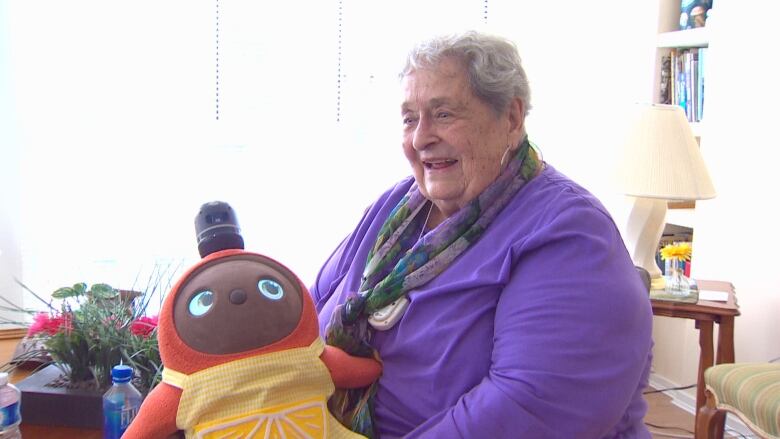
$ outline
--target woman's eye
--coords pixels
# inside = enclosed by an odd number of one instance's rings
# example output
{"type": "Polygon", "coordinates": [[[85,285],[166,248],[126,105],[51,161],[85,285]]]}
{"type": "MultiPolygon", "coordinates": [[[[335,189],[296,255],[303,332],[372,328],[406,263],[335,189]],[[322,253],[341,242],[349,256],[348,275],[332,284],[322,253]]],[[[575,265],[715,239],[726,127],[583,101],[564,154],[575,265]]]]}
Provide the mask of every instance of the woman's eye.
{"type": "Polygon", "coordinates": [[[191,298],[189,304],[189,311],[192,315],[197,316],[201,316],[208,312],[211,308],[213,304],[214,293],[208,290],[200,292],[191,298]]]}
{"type": "Polygon", "coordinates": [[[267,298],[273,300],[277,300],[281,299],[284,295],[284,289],[279,283],[272,279],[266,279],[261,279],[258,283],[258,288],[261,294],[267,298]]]}
{"type": "Polygon", "coordinates": [[[436,114],[439,119],[442,119],[450,117],[450,113],[446,112],[440,112],[436,114]]]}

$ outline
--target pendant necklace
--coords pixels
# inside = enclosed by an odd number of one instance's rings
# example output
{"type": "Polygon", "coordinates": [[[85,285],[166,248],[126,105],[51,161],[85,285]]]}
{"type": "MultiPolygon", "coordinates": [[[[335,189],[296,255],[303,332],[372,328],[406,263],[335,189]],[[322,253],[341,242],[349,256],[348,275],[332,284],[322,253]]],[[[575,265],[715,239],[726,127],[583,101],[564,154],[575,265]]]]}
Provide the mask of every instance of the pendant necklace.
{"type": "Polygon", "coordinates": [[[425,233],[426,229],[431,213],[433,205],[432,201],[429,201],[430,205],[424,222],[422,226],[420,234],[418,238],[418,241],[422,238],[425,233]]]}

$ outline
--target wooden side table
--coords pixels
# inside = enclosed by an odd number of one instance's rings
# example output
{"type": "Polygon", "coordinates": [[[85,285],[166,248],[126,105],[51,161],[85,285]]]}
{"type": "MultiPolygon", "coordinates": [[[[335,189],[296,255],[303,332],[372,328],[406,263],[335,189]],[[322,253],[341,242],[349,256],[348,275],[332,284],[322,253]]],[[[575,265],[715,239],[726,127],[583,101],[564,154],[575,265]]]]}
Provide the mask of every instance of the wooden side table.
{"type": "Polygon", "coordinates": [[[696,416],[698,417],[699,410],[705,402],[704,385],[704,371],[715,364],[735,362],[734,345],[734,318],[740,314],[733,285],[729,282],[706,280],[696,280],[699,290],[706,290],[728,292],[728,302],[700,301],[694,304],[651,299],[653,315],[660,316],[691,319],[695,320],[695,326],[699,331],[699,341],[700,351],[697,380],[696,403],[696,416]],[[714,351],[713,342],[713,323],[719,323],[719,331],[717,345],[717,352],[714,351]]]}

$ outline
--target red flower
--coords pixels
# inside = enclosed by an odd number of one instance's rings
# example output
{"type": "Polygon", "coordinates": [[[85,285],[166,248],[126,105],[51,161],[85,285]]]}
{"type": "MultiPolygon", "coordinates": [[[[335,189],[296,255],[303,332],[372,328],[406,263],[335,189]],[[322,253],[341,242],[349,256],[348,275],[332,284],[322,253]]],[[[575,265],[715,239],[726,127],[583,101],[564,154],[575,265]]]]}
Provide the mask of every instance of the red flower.
{"type": "Polygon", "coordinates": [[[33,317],[33,322],[29,327],[27,335],[29,336],[33,336],[45,330],[49,322],[49,315],[45,313],[38,313],[33,317]]]}
{"type": "Polygon", "coordinates": [[[50,316],[48,313],[39,313],[34,316],[33,322],[28,329],[28,336],[33,336],[42,332],[52,336],[57,334],[62,329],[69,331],[71,328],[70,320],[69,316],[61,315],[50,316]]]}
{"type": "Polygon", "coordinates": [[[158,323],[158,316],[149,317],[143,316],[132,322],[130,327],[130,331],[135,335],[147,338],[156,327],[158,323]]]}

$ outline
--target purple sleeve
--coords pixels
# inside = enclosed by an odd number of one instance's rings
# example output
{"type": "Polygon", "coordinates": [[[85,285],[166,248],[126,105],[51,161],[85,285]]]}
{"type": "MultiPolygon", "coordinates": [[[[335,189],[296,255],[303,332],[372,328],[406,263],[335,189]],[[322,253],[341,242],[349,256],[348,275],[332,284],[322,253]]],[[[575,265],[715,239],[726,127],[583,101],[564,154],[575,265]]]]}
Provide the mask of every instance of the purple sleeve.
{"type": "Polygon", "coordinates": [[[322,309],[324,304],[344,277],[348,275],[351,268],[356,259],[365,263],[366,251],[372,245],[379,228],[389,213],[404,194],[408,191],[413,179],[408,177],[398,183],[383,194],[378,200],[368,207],[354,230],[340,244],[330,256],[320,270],[310,290],[318,312],[322,309]]]}
{"type": "Polygon", "coordinates": [[[459,398],[456,404],[428,420],[405,437],[531,437],[536,438],[559,437],[600,438],[630,433],[630,437],[650,437],[641,420],[647,408],[641,394],[649,372],[651,344],[651,310],[648,298],[611,219],[603,215],[581,215],[578,209],[569,209],[552,219],[528,239],[518,243],[512,250],[520,255],[497,305],[494,325],[494,346],[489,373],[480,383],[459,398]]]}

